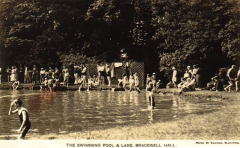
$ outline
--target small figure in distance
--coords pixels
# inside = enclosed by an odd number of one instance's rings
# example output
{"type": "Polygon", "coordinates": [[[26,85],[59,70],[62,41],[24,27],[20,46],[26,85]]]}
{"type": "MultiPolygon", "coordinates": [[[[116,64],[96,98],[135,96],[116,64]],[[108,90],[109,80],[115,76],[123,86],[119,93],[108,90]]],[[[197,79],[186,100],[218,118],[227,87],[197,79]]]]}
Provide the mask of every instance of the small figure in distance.
{"type": "Polygon", "coordinates": [[[17,131],[19,134],[18,139],[24,139],[31,126],[31,124],[29,120],[29,117],[28,112],[26,108],[22,107],[23,102],[18,98],[19,99],[15,99],[11,104],[10,107],[9,112],[8,114],[10,115],[14,113],[18,113],[21,125],[19,129],[17,131]],[[12,107],[14,106],[17,108],[13,111],[12,112],[12,107]]]}
{"type": "Polygon", "coordinates": [[[223,91],[224,89],[223,85],[218,76],[216,76],[213,78],[215,82],[214,85],[216,91],[223,91]]]}
{"type": "Polygon", "coordinates": [[[149,102],[148,108],[150,109],[154,109],[155,107],[155,99],[154,94],[156,91],[155,87],[153,86],[155,85],[148,85],[146,92],[147,101],[149,102]]]}
{"type": "Polygon", "coordinates": [[[232,65],[232,66],[229,70],[228,68],[227,75],[229,85],[223,89],[226,91],[232,92],[231,91],[231,90],[234,86],[235,84],[235,80],[233,79],[237,77],[237,69],[236,65],[232,65]]]}
{"type": "Polygon", "coordinates": [[[48,88],[48,80],[46,76],[45,79],[41,84],[40,86],[40,90],[44,89],[47,90],[48,88]]]}
{"type": "Polygon", "coordinates": [[[16,78],[12,85],[13,90],[17,90],[19,88],[20,84],[19,80],[18,82],[17,80],[16,78]]]}
{"type": "Polygon", "coordinates": [[[158,80],[156,84],[156,89],[159,89],[161,84],[161,80],[158,80]]]}
{"type": "Polygon", "coordinates": [[[83,90],[84,86],[83,85],[84,81],[83,83],[84,79],[82,75],[81,77],[78,81],[79,87],[78,91],[79,91],[83,90]]]}
{"type": "Polygon", "coordinates": [[[177,88],[177,83],[176,85],[177,81],[177,71],[175,67],[172,67],[173,74],[172,75],[172,82],[174,86],[174,88],[177,88]]]}
{"type": "Polygon", "coordinates": [[[87,91],[89,91],[92,87],[93,85],[94,87],[94,82],[92,77],[90,76],[89,75],[87,86],[87,91]]]}
{"type": "Polygon", "coordinates": [[[169,88],[173,88],[174,86],[174,85],[171,80],[167,83],[166,88],[168,89],[169,88]]]}
{"type": "Polygon", "coordinates": [[[156,87],[156,74],[154,72],[150,79],[151,80],[151,84],[155,87],[156,87]]]}
{"type": "Polygon", "coordinates": [[[237,74],[237,75],[235,79],[236,91],[236,92],[239,91],[239,87],[240,77],[240,66],[238,71],[237,74]]]}
{"type": "Polygon", "coordinates": [[[134,88],[135,82],[134,77],[130,71],[129,80],[129,90],[132,91],[133,91],[133,86],[134,88]]]}
{"type": "Polygon", "coordinates": [[[139,94],[141,92],[139,88],[139,78],[137,73],[135,73],[134,76],[135,85],[135,89],[139,94]]]}

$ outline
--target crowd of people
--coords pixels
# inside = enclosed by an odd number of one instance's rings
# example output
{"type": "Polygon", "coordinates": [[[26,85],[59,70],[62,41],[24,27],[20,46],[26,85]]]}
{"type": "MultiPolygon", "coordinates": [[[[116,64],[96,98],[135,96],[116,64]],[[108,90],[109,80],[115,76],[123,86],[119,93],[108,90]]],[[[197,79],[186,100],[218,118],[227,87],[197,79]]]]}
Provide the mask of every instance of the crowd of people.
{"type": "Polygon", "coordinates": [[[128,77],[125,72],[123,75],[123,78],[122,79],[118,79],[118,86],[119,88],[122,84],[122,86],[126,91],[128,86],[129,87],[129,91],[131,91],[135,90],[139,92],[140,92],[139,84],[139,80],[138,73],[134,73],[134,75],[131,71],[128,77]]]}
{"type": "MultiPolygon", "coordinates": [[[[12,68],[7,67],[6,72],[7,83],[8,82],[12,83],[12,89],[18,89],[21,83],[25,83],[40,84],[40,89],[47,89],[54,92],[54,88],[64,84],[68,87],[71,74],[74,80],[71,84],[79,85],[79,90],[85,87],[89,90],[94,86],[101,85],[105,85],[105,78],[107,81],[106,85],[111,86],[111,82],[112,78],[115,78],[115,70],[114,70],[117,65],[116,63],[108,64],[101,63],[97,65],[97,75],[87,76],[87,68],[85,64],[75,65],[72,70],[65,66],[62,66],[61,70],[55,66],[54,70],[52,67],[45,68],[41,67],[39,71],[36,65],[31,68],[26,66],[17,68],[16,66],[12,66],[12,68]]],[[[201,68],[197,64],[192,66],[187,66],[184,74],[179,78],[179,72],[176,67],[172,67],[172,77],[168,84],[167,82],[166,88],[178,88],[180,92],[187,91],[192,91],[196,88],[202,87],[202,72],[201,68]]],[[[210,81],[205,88],[206,90],[227,91],[239,91],[240,69],[236,65],[232,65],[228,70],[220,69],[218,74],[212,77],[210,81]]],[[[137,73],[133,73],[128,69],[129,67],[128,62],[125,66],[126,72],[123,74],[121,79],[118,79],[118,87],[122,86],[125,90],[129,90],[131,91],[136,90],[140,92],[139,85],[140,81],[137,73]]],[[[146,89],[151,86],[156,89],[160,88],[161,80],[156,81],[156,75],[154,72],[152,75],[148,74],[146,76],[146,89]]],[[[0,85],[2,81],[2,76],[3,70],[0,66],[0,85]]]]}
{"type": "Polygon", "coordinates": [[[232,65],[228,70],[225,70],[225,68],[220,68],[218,73],[214,75],[209,83],[207,83],[206,87],[202,87],[202,72],[200,67],[194,64],[192,69],[191,66],[187,66],[185,72],[181,78],[180,77],[180,81],[178,84],[177,75],[178,72],[175,67],[172,67],[173,72],[172,75],[172,79],[166,86],[166,88],[178,88],[180,92],[191,91],[195,90],[197,88],[208,90],[221,91],[230,91],[228,92],[235,91],[239,91],[240,72],[240,68],[239,66],[239,70],[236,65],[232,65]]]}
{"type": "MultiPolygon", "coordinates": [[[[24,67],[20,65],[19,67],[13,66],[10,68],[11,67],[7,67],[6,72],[6,81],[10,83],[12,83],[12,88],[14,89],[18,89],[21,83],[29,83],[33,85],[39,84],[40,85],[40,89],[47,89],[51,91],[53,91],[55,87],[57,87],[61,85],[65,85],[68,87],[70,83],[72,84],[79,85],[79,90],[80,90],[85,87],[86,87],[88,91],[91,87],[98,85],[105,85],[105,77],[107,81],[106,85],[111,86],[111,82],[112,78],[115,78],[115,66],[123,66],[122,65],[123,64],[119,65],[121,63],[111,63],[113,64],[105,63],[100,63],[96,65],[97,71],[97,75],[88,75],[87,77],[87,68],[85,64],[75,65],[71,67],[63,66],[62,66],[60,70],[58,67],[53,68],[51,67],[45,68],[41,67],[39,71],[36,65],[33,65],[32,69],[27,66],[24,66],[24,67]],[[71,78],[71,83],[70,81],[71,78]]],[[[138,77],[136,75],[134,78],[134,86],[138,87],[139,83],[138,77]]],[[[129,70],[128,72],[129,65],[127,62],[124,66],[126,70],[126,75],[127,73],[129,77],[129,70]]],[[[131,88],[132,86],[133,88],[133,76],[130,77],[131,88]]],[[[1,78],[3,71],[1,67],[0,66],[0,80],[1,80],[3,79],[1,78]]],[[[124,84],[126,84],[125,81],[124,84]]]]}

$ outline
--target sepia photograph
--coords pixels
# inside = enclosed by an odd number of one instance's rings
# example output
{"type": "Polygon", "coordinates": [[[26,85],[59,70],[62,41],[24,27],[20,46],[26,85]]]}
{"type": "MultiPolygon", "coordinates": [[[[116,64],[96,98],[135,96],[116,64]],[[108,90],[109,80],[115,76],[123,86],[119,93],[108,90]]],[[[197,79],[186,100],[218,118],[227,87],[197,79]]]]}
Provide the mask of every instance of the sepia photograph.
{"type": "Polygon", "coordinates": [[[0,147],[25,147],[61,147],[65,148],[74,147],[187,147],[240,147],[240,23],[240,0],[0,0],[0,147]]]}

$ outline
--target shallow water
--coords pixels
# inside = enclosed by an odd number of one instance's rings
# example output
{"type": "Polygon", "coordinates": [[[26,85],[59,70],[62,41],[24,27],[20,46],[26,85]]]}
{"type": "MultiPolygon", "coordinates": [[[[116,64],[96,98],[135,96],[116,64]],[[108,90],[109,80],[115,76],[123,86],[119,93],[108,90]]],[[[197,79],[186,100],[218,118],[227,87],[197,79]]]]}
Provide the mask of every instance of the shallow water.
{"type": "Polygon", "coordinates": [[[80,131],[100,130],[118,126],[131,125],[139,125],[157,122],[165,122],[177,119],[190,114],[202,114],[215,111],[222,108],[221,102],[216,99],[210,99],[210,100],[194,97],[183,97],[172,95],[159,95],[155,97],[156,109],[152,110],[148,110],[148,102],[145,93],[125,92],[97,91],[84,92],[72,91],[68,91],[50,92],[34,90],[35,91],[25,90],[16,91],[8,90],[0,90],[0,139],[6,139],[6,136],[16,134],[16,130],[21,126],[17,115],[7,116],[11,101],[19,96],[24,102],[23,106],[28,109],[30,118],[32,125],[30,132],[41,135],[47,135],[53,133],[61,134],[80,131]]]}

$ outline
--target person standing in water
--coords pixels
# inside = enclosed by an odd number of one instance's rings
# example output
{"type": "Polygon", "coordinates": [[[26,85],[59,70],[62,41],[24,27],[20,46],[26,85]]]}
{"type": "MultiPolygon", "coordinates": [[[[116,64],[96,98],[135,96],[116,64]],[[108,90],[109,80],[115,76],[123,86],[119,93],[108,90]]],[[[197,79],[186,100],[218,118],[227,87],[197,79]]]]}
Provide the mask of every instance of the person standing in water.
{"type": "Polygon", "coordinates": [[[2,73],[2,68],[0,66],[0,83],[1,85],[2,73]]]}
{"type": "Polygon", "coordinates": [[[13,90],[17,90],[19,88],[20,84],[20,82],[16,79],[15,79],[12,85],[13,90]]]}
{"type": "Polygon", "coordinates": [[[10,115],[14,113],[18,113],[20,121],[21,126],[19,126],[21,127],[17,130],[19,134],[18,138],[20,139],[24,139],[31,126],[31,124],[29,118],[28,112],[26,108],[22,107],[23,102],[18,98],[19,99],[16,99],[11,103],[9,111],[9,115],[10,115]],[[13,111],[12,112],[12,107],[14,106],[17,108],[13,111]]]}
{"type": "Polygon", "coordinates": [[[156,91],[155,87],[153,85],[149,85],[147,88],[146,93],[147,100],[149,103],[148,108],[150,109],[154,109],[155,107],[155,99],[154,94],[156,91]]]}

